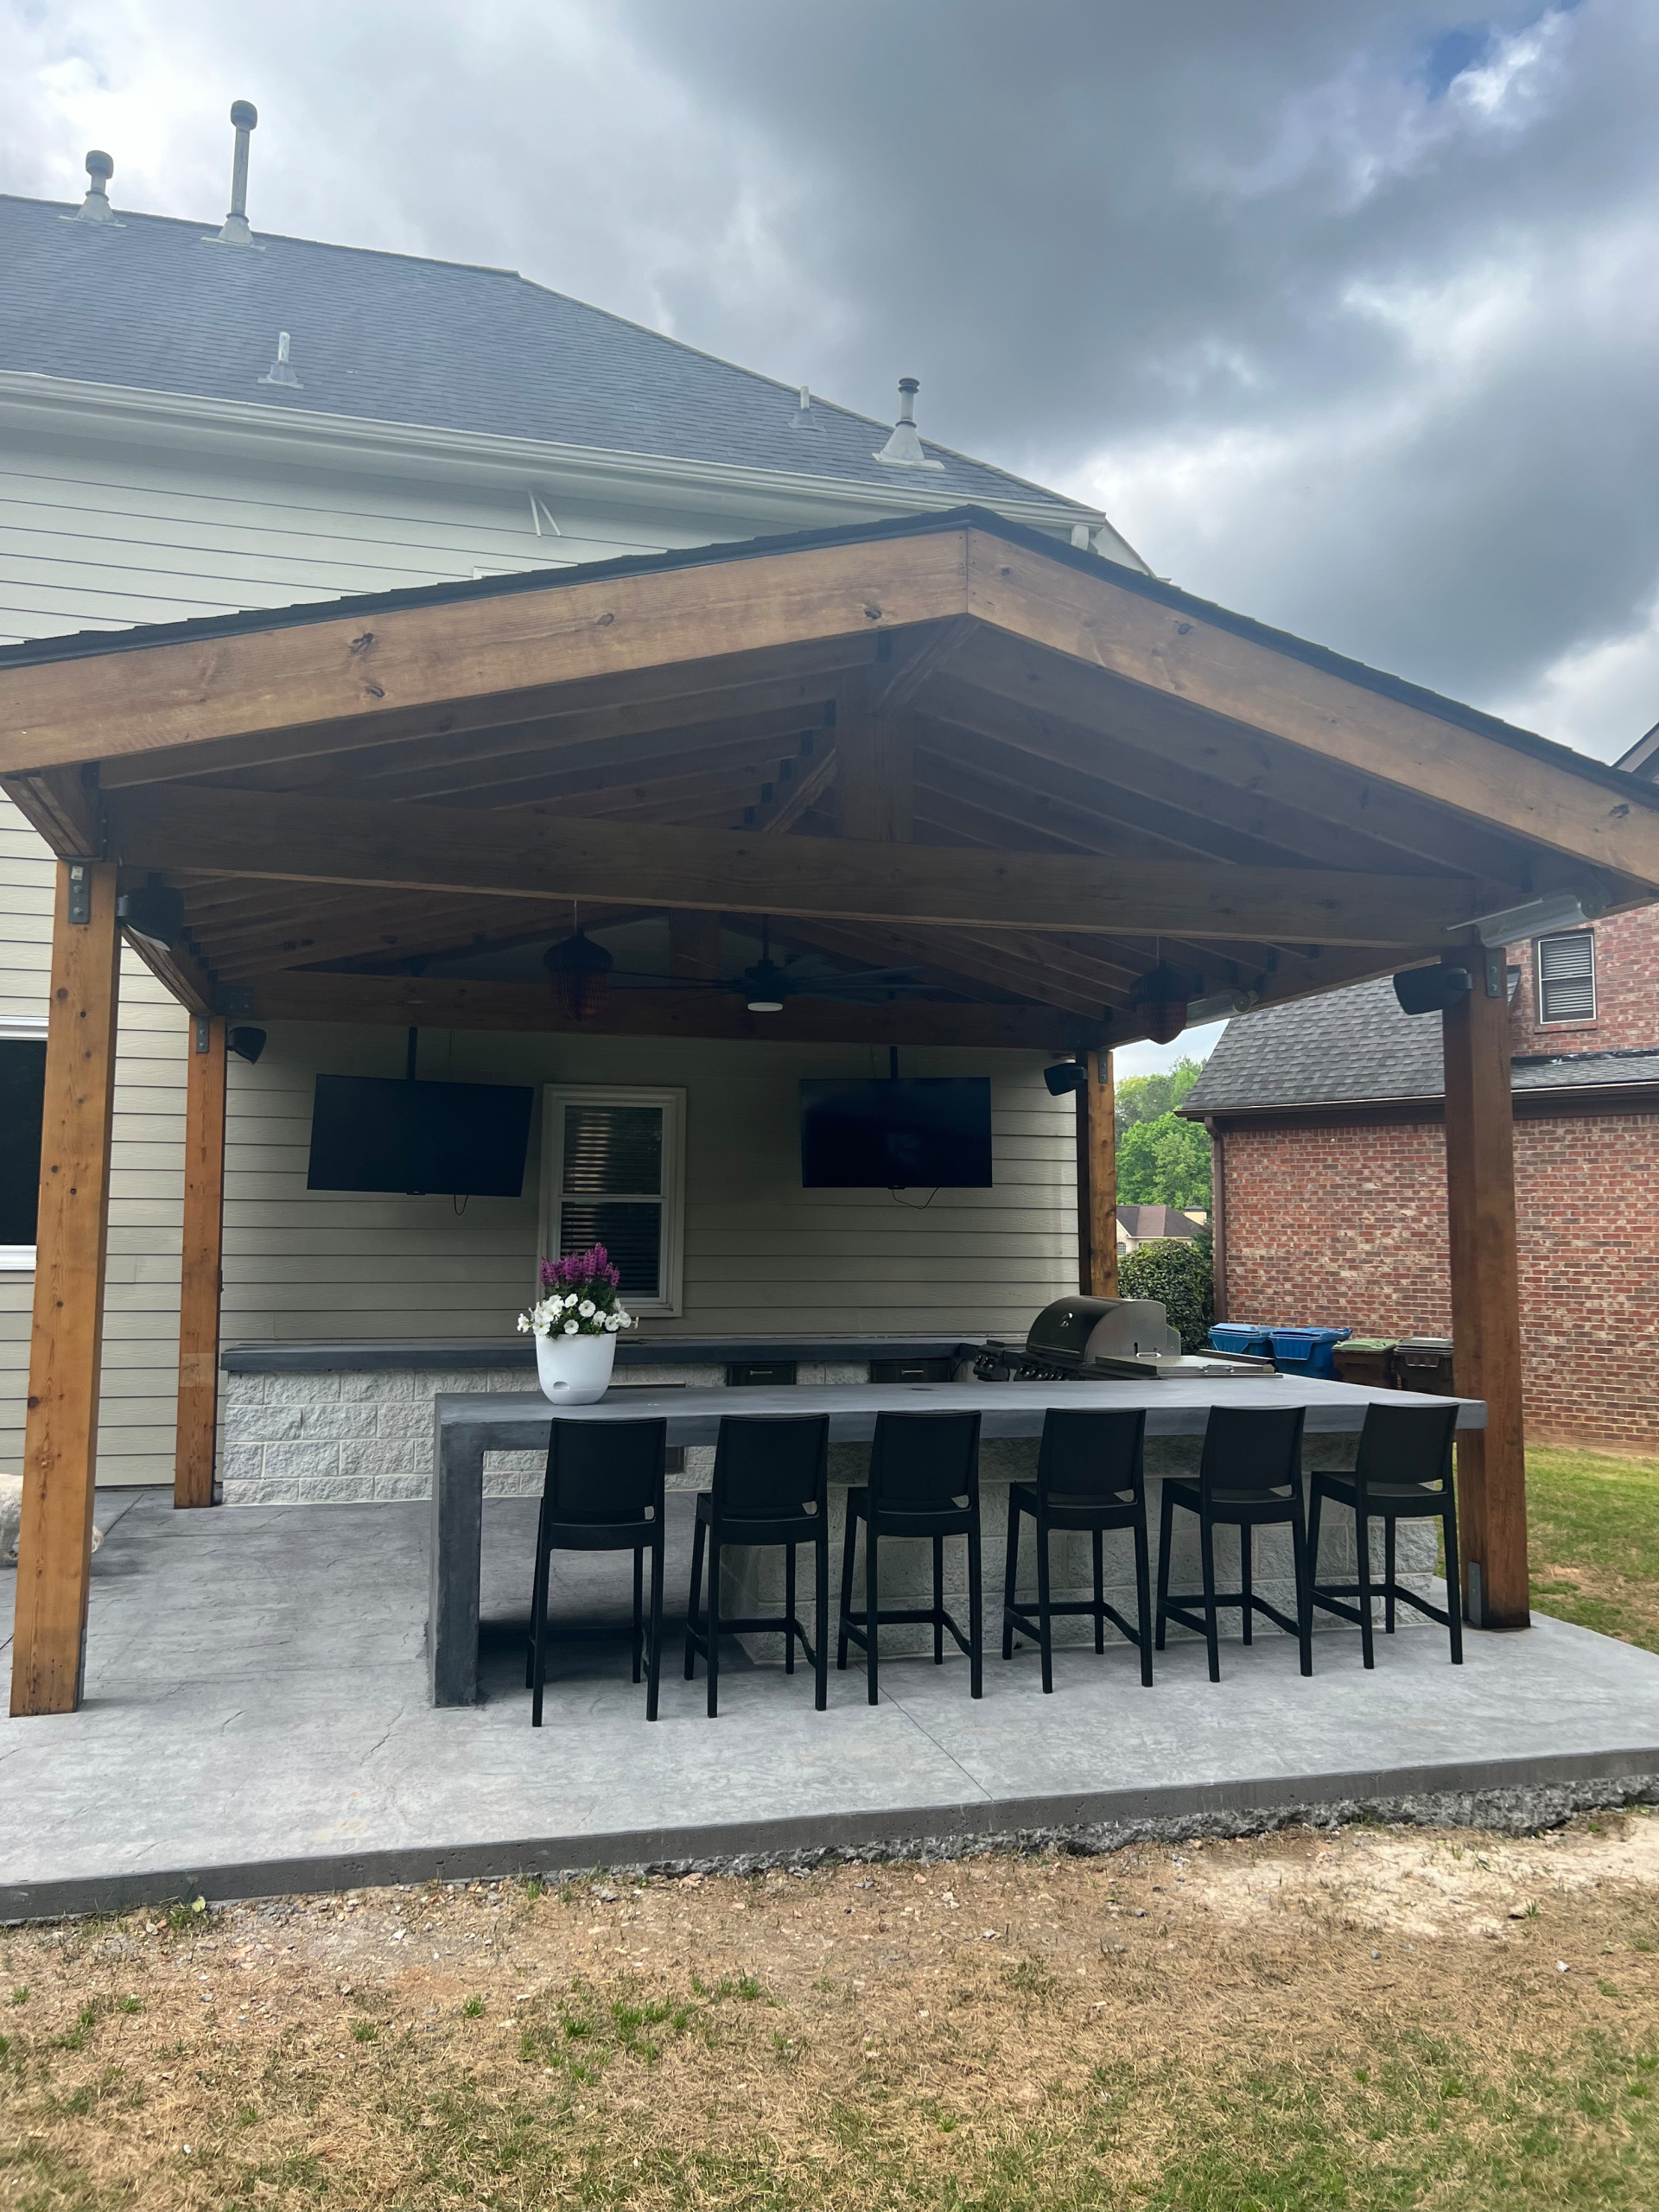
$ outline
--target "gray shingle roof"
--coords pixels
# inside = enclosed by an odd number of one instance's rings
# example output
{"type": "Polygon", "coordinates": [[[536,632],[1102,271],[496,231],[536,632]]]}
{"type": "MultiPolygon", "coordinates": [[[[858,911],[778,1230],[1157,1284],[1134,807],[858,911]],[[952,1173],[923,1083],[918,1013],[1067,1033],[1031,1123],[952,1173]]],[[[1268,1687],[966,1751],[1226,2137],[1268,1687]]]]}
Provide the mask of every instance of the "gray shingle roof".
{"type": "MultiPolygon", "coordinates": [[[[1401,1010],[1387,977],[1286,1006],[1265,1008],[1229,1022],[1198,1081],[1179,1110],[1188,1116],[1292,1106],[1357,1104],[1407,1099],[1438,1099],[1443,1096],[1441,1025],[1435,1016],[1407,1017],[1401,1010]]],[[[1511,1064],[1516,1092],[1659,1083],[1659,1051],[1610,1051],[1519,1058],[1511,1064]]]]}
{"type": "Polygon", "coordinates": [[[822,436],[794,428],[795,391],[505,271],[261,234],[258,251],[203,245],[217,225],[119,212],[120,226],[66,220],[62,206],[0,194],[0,266],[6,270],[0,369],[370,420],[548,442],[612,452],[813,475],[903,493],[919,486],[961,502],[1043,501],[1085,517],[1096,512],[992,467],[928,446],[944,470],[916,476],[874,461],[890,426],[814,400],[822,436]],[[289,331],[298,389],[264,384],[282,329],[289,331]]]}

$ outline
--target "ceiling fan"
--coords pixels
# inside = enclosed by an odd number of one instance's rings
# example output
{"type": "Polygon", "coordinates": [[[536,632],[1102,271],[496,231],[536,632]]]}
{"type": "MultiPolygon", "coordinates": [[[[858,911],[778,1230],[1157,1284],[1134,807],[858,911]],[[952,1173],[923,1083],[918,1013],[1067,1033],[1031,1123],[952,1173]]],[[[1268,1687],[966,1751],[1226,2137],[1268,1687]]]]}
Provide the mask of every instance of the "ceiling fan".
{"type": "Polygon", "coordinates": [[[772,959],[768,919],[762,924],[760,958],[733,977],[706,980],[632,972],[613,976],[614,957],[579,929],[544,954],[543,962],[578,1018],[592,1006],[599,992],[611,983],[625,988],[645,985],[677,990],[724,994],[742,997],[750,1013],[780,1013],[789,997],[811,997],[857,1004],[928,989],[918,968],[878,968],[821,976],[796,976],[790,973],[796,955],[781,963],[772,959]]]}

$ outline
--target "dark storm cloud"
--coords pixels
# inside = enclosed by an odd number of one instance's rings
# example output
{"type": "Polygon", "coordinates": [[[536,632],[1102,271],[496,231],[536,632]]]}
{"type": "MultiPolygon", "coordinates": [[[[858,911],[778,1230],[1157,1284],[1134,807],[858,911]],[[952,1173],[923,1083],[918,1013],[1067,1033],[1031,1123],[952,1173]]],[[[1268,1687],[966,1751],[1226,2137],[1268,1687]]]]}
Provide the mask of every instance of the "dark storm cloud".
{"type": "Polygon", "coordinates": [[[880,415],[900,372],[918,374],[927,433],[1101,502],[1160,572],[1247,610],[1607,753],[1659,715],[1659,136],[1651,130],[1659,0],[1525,1],[1484,12],[1382,0],[474,0],[469,7],[302,0],[228,15],[206,0],[0,2],[14,66],[0,75],[0,185],[67,192],[85,144],[118,135],[117,200],[193,215],[222,209],[230,95],[257,98],[254,218],[273,228],[503,264],[880,415]]]}

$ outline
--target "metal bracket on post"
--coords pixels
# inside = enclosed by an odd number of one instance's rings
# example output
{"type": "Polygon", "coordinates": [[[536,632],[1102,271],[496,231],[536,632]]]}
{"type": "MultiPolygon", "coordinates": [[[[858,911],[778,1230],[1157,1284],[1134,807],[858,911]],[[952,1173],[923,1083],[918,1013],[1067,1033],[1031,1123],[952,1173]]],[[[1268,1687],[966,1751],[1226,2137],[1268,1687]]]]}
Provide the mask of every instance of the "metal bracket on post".
{"type": "Polygon", "coordinates": [[[211,1042],[211,1021],[209,1016],[197,1015],[194,1021],[194,1050],[196,1054],[205,1054],[209,1052],[211,1042]]]}
{"type": "Polygon", "coordinates": [[[67,920],[73,925],[90,926],[92,919],[92,881],[90,864],[84,861],[73,861],[68,864],[67,899],[67,920]]]}
{"type": "Polygon", "coordinates": [[[1465,1617],[1470,1625],[1480,1629],[1484,1624],[1484,1609],[1481,1567],[1478,1561],[1471,1560],[1466,1562],[1466,1590],[1465,1617]]]}
{"type": "Polygon", "coordinates": [[[1506,948],[1501,946],[1484,948],[1484,992],[1489,1000],[1506,997],[1508,990],[1506,948]]]}

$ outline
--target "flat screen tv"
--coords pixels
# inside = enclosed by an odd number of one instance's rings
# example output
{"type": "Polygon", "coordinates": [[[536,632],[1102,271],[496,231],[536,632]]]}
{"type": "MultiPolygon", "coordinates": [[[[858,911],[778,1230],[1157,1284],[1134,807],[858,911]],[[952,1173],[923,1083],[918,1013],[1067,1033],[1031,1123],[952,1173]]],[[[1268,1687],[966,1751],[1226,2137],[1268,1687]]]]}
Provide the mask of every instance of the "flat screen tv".
{"type": "Polygon", "coordinates": [[[307,1187],[316,1190],[504,1197],[521,1196],[533,1094],[531,1088],[320,1075],[316,1077],[307,1187]]]}
{"type": "Polygon", "coordinates": [[[991,1187],[992,1173],[990,1084],[988,1077],[868,1080],[806,1079],[802,1082],[802,1184],[808,1188],[991,1187]]]}

